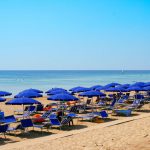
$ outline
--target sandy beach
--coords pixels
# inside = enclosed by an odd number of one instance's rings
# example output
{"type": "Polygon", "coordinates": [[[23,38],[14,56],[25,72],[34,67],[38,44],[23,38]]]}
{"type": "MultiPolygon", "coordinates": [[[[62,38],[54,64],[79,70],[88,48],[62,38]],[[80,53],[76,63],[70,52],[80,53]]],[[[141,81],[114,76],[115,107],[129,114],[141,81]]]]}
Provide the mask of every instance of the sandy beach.
{"type": "MultiPolygon", "coordinates": [[[[103,123],[96,123],[85,121],[74,122],[76,124],[72,127],[67,127],[62,130],[57,129],[51,129],[48,133],[45,129],[42,135],[40,131],[36,130],[29,133],[17,133],[17,135],[12,134],[8,134],[6,140],[2,139],[2,134],[0,140],[0,150],[21,150],[26,149],[31,150],[35,149],[42,150],[46,150],[50,149],[55,150],[60,149],[64,150],[65,149],[84,150],[88,149],[95,150],[99,149],[106,150],[123,150],[130,149],[128,150],[140,149],[149,150],[150,136],[149,137],[150,129],[150,115],[149,106],[147,103],[141,110],[137,112],[133,112],[133,116],[129,117],[111,116],[109,113],[109,119],[103,123]]],[[[3,103],[1,105],[1,109],[5,110],[7,115],[12,114],[15,109],[21,109],[21,106],[8,106],[3,103]]],[[[44,104],[50,103],[44,98],[37,99],[44,104]]]]}

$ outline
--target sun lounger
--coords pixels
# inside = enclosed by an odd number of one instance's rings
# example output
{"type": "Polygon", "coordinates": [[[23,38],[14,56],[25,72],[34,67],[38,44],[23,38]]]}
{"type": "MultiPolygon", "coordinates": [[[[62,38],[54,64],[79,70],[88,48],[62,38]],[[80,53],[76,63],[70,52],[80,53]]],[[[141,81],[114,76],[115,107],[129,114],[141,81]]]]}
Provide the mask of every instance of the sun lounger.
{"type": "Polygon", "coordinates": [[[22,110],[17,110],[13,112],[15,113],[24,113],[29,112],[31,114],[35,112],[36,110],[36,106],[31,106],[33,105],[25,107],[24,111],[22,110]]]}
{"type": "Polygon", "coordinates": [[[100,118],[104,119],[108,117],[108,115],[106,111],[99,111],[101,112],[97,112],[89,113],[83,116],[80,116],[80,118],[87,120],[91,120],[91,121],[96,117],[102,117],[100,118]]]}
{"type": "Polygon", "coordinates": [[[4,117],[4,123],[8,124],[17,122],[16,117],[15,119],[14,115],[12,115],[4,117]]]}
{"type": "MultiPolygon", "coordinates": [[[[30,119],[25,119],[21,120],[21,125],[24,129],[24,130],[28,131],[29,126],[30,127],[34,127],[33,128],[34,131],[34,128],[38,128],[41,129],[41,133],[44,127],[46,127],[46,124],[41,125],[37,125],[33,124],[32,120],[30,119]]],[[[47,129],[48,129],[48,128],[47,127],[47,129]]]]}
{"type": "Polygon", "coordinates": [[[15,115],[15,118],[18,119],[26,118],[30,118],[30,112],[26,111],[28,112],[23,113],[25,114],[19,115],[15,115]]]}
{"type": "Polygon", "coordinates": [[[141,104],[141,100],[137,99],[135,100],[134,100],[132,104],[127,106],[126,105],[126,109],[132,109],[133,110],[141,108],[143,105],[141,104]]]}
{"type": "Polygon", "coordinates": [[[50,117],[50,123],[51,127],[56,126],[60,128],[60,130],[62,126],[66,125],[70,125],[70,122],[73,120],[71,119],[73,118],[69,117],[64,118],[61,122],[57,119],[59,118],[53,117],[54,118],[50,117]]]}

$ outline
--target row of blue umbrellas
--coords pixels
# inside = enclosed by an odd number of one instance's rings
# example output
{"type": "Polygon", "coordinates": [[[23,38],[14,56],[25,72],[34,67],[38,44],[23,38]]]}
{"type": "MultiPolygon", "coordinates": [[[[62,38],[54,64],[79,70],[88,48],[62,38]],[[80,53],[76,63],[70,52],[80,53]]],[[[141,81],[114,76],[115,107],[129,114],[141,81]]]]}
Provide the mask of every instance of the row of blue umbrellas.
{"type": "MultiPolygon", "coordinates": [[[[135,91],[150,91],[150,82],[145,83],[143,82],[136,82],[136,83],[129,85],[131,84],[124,84],[122,85],[118,83],[111,83],[104,86],[100,85],[96,85],[89,88],[85,87],[80,87],[82,86],[75,87],[69,90],[70,91],[73,93],[77,93],[90,91],[94,90],[99,91],[103,90],[106,91],[122,92],[135,91]]],[[[43,91],[36,89],[28,89],[18,93],[15,97],[15,98],[19,98],[23,97],[34,98],[42,97],[42,95],[43,91]]],[[[69,94],[70,94],[66,89],[60,88],[54,88],[52,89],[51,89],[46,92],[48,96],[49,95],[55,95],[60,93],[69,94]]],[[[8,96],[12,95],[12,93],[3,91],[0,91],[0,97],[8,96]]]]}
{"type": "MultiPolygon", "coordinates": [[[[69,90],[72,92],[75,93],[81,93],[81,94],[78,96],[85,96],[89,97],[98,96],[105,96],[105,94],[99,91],[104,90],[108,92],[120,92],[137,91],[150,91],[150,82],[145,83],[143,82],[137,82],[137,83],[130,85],[131,84],[126,84],[122,85],[118,83],[111,83],[107,85],[103,86],[99,85],[96,85],[90,88],[82,87],[81,86],[75,87],[69,90]],[[80,92],[84,92],[82,93],[80,92]]],[[[69,93],[66,89],[60,88],[54,88],[52,89],[51,89],[46,92],[48,96],[49,95],[50,95],[49,100],[67,100],[65,101],[73,100],[77,100],[76,97],[72,97],[71,93],[69,93]]],[[[42,95],[43,91],[36,89],[28,89],[19,93],[14,97],[17,98],[35,98],[42,97],[42,95]]],[[[1,102],[5,101],[6,99],[1,97],[2,96],[7,96],[11,95],[11,93],[2,91],[0,91],[0,103],[1,102]]]]}

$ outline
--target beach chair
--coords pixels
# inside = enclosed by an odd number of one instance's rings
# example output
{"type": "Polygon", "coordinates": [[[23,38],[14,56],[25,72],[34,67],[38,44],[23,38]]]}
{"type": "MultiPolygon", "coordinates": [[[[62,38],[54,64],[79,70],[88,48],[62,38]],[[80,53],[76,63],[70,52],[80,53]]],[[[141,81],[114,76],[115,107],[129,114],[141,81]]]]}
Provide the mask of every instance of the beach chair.
{"type": "Polygon", "coordinates": [[[3,125],[0,125],[0,134],[1,132],[4,136],[6,140],[6,135],[5,135],[7,131],[9,125],[7,124],[3,125]]]}
{"type": "Polygon", "coordinates": [[[104,111],[97,112],[89,113],[83,116],[81,116],[82,120],[83,120],[83,119],[92,121],[95,117],[99,117],[103,119],[109,118],[108,117],[108,113],[107,112],[103,110],[104,111]]]}
{"type": "Polygon", "coordinates": [[[135,100],[134,100],[132,104],[127,106],[126,105],[126,109],[131,109],[132,110],[139,109],[144,105],[141,104],[141,100],[137,99],[135,100]]]}
{"type": "MultiPolygon", "coordinates": [[[[34,127],[33,128],[34,131],[34,128],[38,128],[41,129],[41,133],[44,127],[46,127],[46,124],[41,125],[37,125],[33,124],[32,120],[30,119],[25,119],[21,120],[21,125],[24,129],[24,130],[28,131],[29,126],[30,127],[34,127]]],[[[47,127],[47,129],[48,129],[48,128],[47,127]]]]}
{"type": "Polygon", "coordinates": [[[21,124],[16,125],[18,126],[12,127],[11,128],[10,124],[7,130],[7,132],[11,133],[9,132],[15,132],[15,133],[19,130],[20,131],[24,131],[25,130],[22,126],[21,124]]]}
{"type": "Polygon", "coordinates": [[[78,111],[78,106],[76,105],[69,108],[71,109],[67,110],[66,109],[66,113],[77,113],[78,111]]]}
{"type": "Polygon", "coordinates": [[[26,106],[23,112],[23,110],[17,110],[13,112],[15,113],[24,113],[29,112],[31,114],[35,112],[36,110],[36,106],[31,106],[33,105],[29,106],[26,106]]]}
{"type": "Polygon", "coordinates": [[[40,104],[36,106],[36,112],[43,111],[43,106],[44,105],[40,104]]]}
{"type": "Polygon", "coordinates": [[[125,105],[125,103],[128,99],[129,97],[125,95],[126,96],[121,97],[116,103],[118,105],[125,105]]]}
{"type": "Polygon", "coordinates": [[[109,110],[113,110],[116,104],[117,100],[118,99],[113,99],[112,103],[108,106],[104,107],[104,109],[109,110]]]}
{"type": "Polygon", "coordinates": [[[30,118],[30,112],[26,111],[28,112],[23,113],[25,114],[19,115],[15,115],[15,118],[18,119],[26,118],[30,118]]]}
{"type": "Polygon", "coordinates": [[[51,127],[56,126],[60,128],[61,130],[62,126],[67,125],[71,124],[70,123],[71,120],[72,122],[71,118],[72,119],[71,117],[64,118],[61,122],[57,119],[59,118],[53,117],[54,118],[50,117],[50,123],[51,127]]]}
{"type": "Polygon", "coordinates": [[[105,111],[102,111],[98,112],[94,112],[95,115],[99,116],[103,119],[108,118],[108,113],[105,111]]]}
{"type": "Polygon", "coordinates": [[[17,121],[14,115],[12,115],[4,117],[4,123],[8,124],[17,122],[17,121]]]}

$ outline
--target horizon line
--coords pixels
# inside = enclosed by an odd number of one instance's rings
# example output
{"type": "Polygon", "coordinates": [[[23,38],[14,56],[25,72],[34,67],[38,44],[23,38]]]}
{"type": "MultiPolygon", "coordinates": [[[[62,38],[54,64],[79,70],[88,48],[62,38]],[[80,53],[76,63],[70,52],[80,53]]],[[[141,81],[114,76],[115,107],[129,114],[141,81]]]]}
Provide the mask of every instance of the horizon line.
{"type": "Polygon", "coordinates": [[[35,69],[11,69],[1,70],[0,68],[0,71],[123,71],[121,72],[128,71],[150,71],[150,69],[37,69],[39,70],[35,69]]]}

